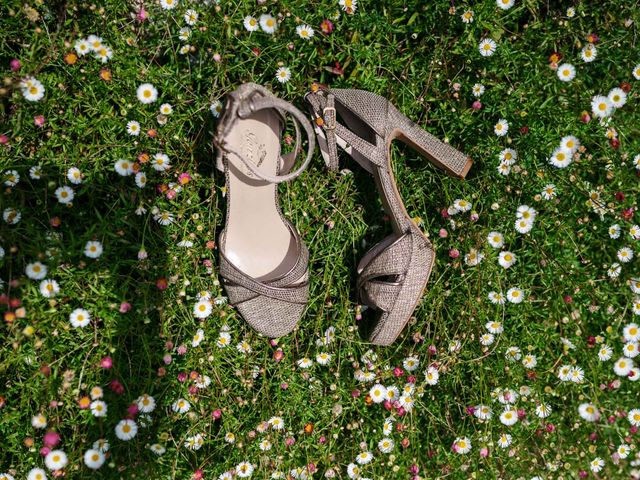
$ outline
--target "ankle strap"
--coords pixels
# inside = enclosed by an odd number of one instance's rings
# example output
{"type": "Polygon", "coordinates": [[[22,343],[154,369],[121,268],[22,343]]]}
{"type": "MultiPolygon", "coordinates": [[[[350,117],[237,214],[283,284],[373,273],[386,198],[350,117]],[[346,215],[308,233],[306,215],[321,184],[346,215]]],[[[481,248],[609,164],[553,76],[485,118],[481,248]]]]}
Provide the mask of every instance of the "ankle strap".
{"type": "Polygon", "coordinates": [[[306,169],[312,158],[315,147],[315,134],[309,121],[303,113],[290,103],[276,97],[264,87],[251,83],[246,83],[227,95],[225,110],[218,126],[218,131],[213,140],[214,144],[218,149],[217,166],[218,170],[224,170],[222,159],[223,153],[232,154],[239,158],[252,173],[262,180],[274,183],[279,183],[290,180],[298,176],[306,169]],[[247,159],[244,155],[226,143],[226,136],[239,117],[242,120],[256,111],[273,108],[281,118],[284,125],[285,120],[284,112],[291,114],[294,120],[296,135],[296,143],[294,151],[282,157],[285,172],[289,172],[293,165],[300,149],[300,130],[299,125],[303,126],[308,139],[308,146],[306,158],[300,167],[293,172],[275,176],[267,175],[259,171],[252,162],[247,159]]]}

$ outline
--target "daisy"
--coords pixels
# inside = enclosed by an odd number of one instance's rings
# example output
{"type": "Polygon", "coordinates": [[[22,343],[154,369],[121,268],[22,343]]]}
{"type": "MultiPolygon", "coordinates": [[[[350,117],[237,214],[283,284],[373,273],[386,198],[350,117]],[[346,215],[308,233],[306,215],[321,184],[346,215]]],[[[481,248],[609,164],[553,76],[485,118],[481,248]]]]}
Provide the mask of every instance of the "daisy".
{"type": "Polygon", "coordinates": [[[247,31],[252,32],[258,30],[260,26],[257,19],[252,16],[246,16],[243,21],[244,26],[247,31]]]}
{"type": "Polygon", "coordinates": [[[132,120],[126,124],[126,128],[128,133],[133,136],[135,136],[139,135],[140,131],[140,126],[139,122],[132,120]]]}
{"type": "Polygon", "coordinates": [[[98,386],[95,386],[91,389],[90,394],[91,398],[94,400],[98,399],[103,397],[103,393],[104,393],[102,388],[98,386]]]}
{"type": "Polygon", "coordinates": [[[610,226],[608,231],[610,238],[615,239],[619,238],[621,232],[621,228],[618,224],[614,224],[610,226]]]}
{"type": "Polygon", "coordinates": [[[160,456],[166,452],[166,448],[159,444],[155,443],[151,445],[150,444],[149,448],[152,452],[159,456],[160,456]]]}
{"type": "Polygon", "coordinates": [[[102,417],[106,416],[108,408],[106,403],[104,401],[100,400],[95,400],[90,403],[90,409],[94,417],[102,417]]]}
{"type": "Polygon", "coordinates": [[[501,161],[498,165],[497,169],[498,173],[504,176],[508,176],[510,174],[511,170],[511,165],[503,161],[501,161]]]}
{"type": "Polygon", "coordinates": [[[379,450],[383,453],[389,453],[393,450],[394,446],[394,441],[390,438],[384,437],[386,438],[384,438],[378,442],[378,446],[379,450]]]}
{"type": "Polygon", "coordinates": [[[597,49],[594,44],[590,43],[589,42],[581,51],[581,57],[583,61],[588,63],[594,61],[597,55],[597,49]]]}
{"type": "Polygon", "coordinates": [[[259,19],[259,23],[261,28],[264,32],[269,34],[273,34],[277,28],[278,25],[276,19],[272,16],[268,14],[262,14],[259,19]]]}
{"type": "Polygon", "coordinates": [[[59,187],[54,192],[59,202],[63,204],[67,204],[71,202],[75,196],[73,189],[67,186],[59,187]]]}
{"type": "Polygon", "coordinates": [[[639,348],[639,346],[637,342],[628,342],[624,344],[623,349],[623,355],[628,358],[635,358],[640,353],[639,348]]]}
{"type": "Polygon", "coordinates": [[[115,430],[116,435],[119,439],[127,441],[133,438],[136,434],[138,429],[137,424],[133,420],[127,419],[123,419],[116,425],[115,430]]]}
{"type": "Polygon", "coordinates": [[[606,361],[612,358],[613,352],[612,348],[604,344],[599,348],[598,353],[598,357],[600,361],[606,361]]]}
{"type": "Polygon", "coordinates": [[[158,93],[156,88],[152,84],[148,83],[145,83],[140,85],[137,89],[137,97],[139,101],[143,104],[147,104],[152,103],[156,101],[158,93]]]}
{"type": "Polygon", "coordinates": [[[374,403],[379,403],[383,402],[386,398],[387,394],[387,390],[384,386],[380,384],[375,384],[377,385],[372,386],[369,392],[369,395],[374,403]]]}
{"type": "Polygon", "coordinates": [[[454,208],[459,212],[464,212],[468,211],[472,208],[472,204],[468,201],[464,199],[456,199],[453,204],[454,208]]]}
{"type": "Polygon", "coordinates": [[[72,326],[76,328],[80,328],[84,327],[90,323],[91,317],[89,312],[85,309],[81,308],[76,308],[78,309],[73,310],[69,316],[69,320],[72,326]]]}
{"type": "Polygon", "coordinates": [[[197,12],[193,9],[189,9],[185,12],[184,16],[184,20],[186,24],[192,26],[196,24],[199,16],[197,12]]]}
{"type": "Polygon", "coordinates": [[[584,370],[580,367],[576,366],[572,366],[569,372],[569,380],[575,383],[581,383],[584,379],[584,370]]]}
{"type": "Polygon", "coordinates": [[[207,388],[210,384],[211,382],[211,378],[207,375],[206,374],[198,376],[198,378],[194,383],[198,389],[203,389],[207,388]]]}
{"type": "Polygon", "coordinates": [[[67,175],[66,173],[67,178],[71,183],[76,184],[81,184],[82,182],[83,177],[81,171],[76,167],[72,167],[67,170],[67,175]]]}
{"type": "Polygon", "coordinates": [[[339,0],[339,4],[342,8],[343,10],[347,12],[347,14],[352,14],[356,11],[357,7],[357,0],[339,0]]]}
{"type": "Polygon", "coordinates": [[[297,365],[301,368],[305,369],[310,367],[313,363],[312,360],[306,357],[302,358],[297,361],[297,365]]]}
{"type": "Polygon", "coordinates": [[[216,345],[220,348],[223,348],[227,347],[230,343],[231,339],[231,335],[227,332],[220,332],[216,345]]]}
{"type": "Polygon", "coordinates": [[[95,35],[88,35],[90,36],[86,39],[89,43],[91,50],[95,52],[96,51],[100,48],[102,47],[102,38],[95,35]]]}
{"type": "Polygon", "coordinates": [[[565,168],[572,163],[572,155],[570,151],[566,150],[561,147],[554,149],[551,157],[549,159],[549,163],[554,166],[558,168],[565,168]]]}
{"type": "Polygon", "coordinates": [[[309,40],[313,37],[314,33],[314,30],[308,25],[304,24],[296,27],[296,32],[302,39],[309,40]]]}
{"type": "Polygon", "coordinates": [[[568,82],[575,78],[576,72],[574,66],[568,63],[564,63],[558,67],[557,72],[558,77],[561,81],[568,82]]]}
{"type": "Polygon", "coordinates": [[[505,303],[506,299],[503,293],[502,292],[498,292],[492,291],[493,292],[489,292],[488,297],[492,304],[497,304],[502,305],[505,303]]]}
{"type": "Polygon", "coordinates": [[[7,186],[12,187],[18,184],[20,179],[20,177],[19,173],[15,170],[9,170],[4,172],[2,176],[4,180],[4,185],[7,186]]]}
{"type": "Polygon", "coordinates": [[[347,467],[347,475],[352,479],[359,479],[360,477],[360,467],[354,463],[350,463],[347,467]]]}
{"type": "Polygon", "coordinates": [[[640,278],[631,278],[629,281],[629,285],[632,292],[636,294],[640,294],[640,278]]]}
{"type": "Polygon", "coordinates": [[[374,459],[373,455],[369,452],[362,452],[358,454],[356,458],[356,462],[361,465],[365,465],[369,463],[374,459]]]}
{"type": "Polygon", "coordinates": [[[495,124],[494,129],[494,133],[498,136],[504,136],[507,134],[509,126],[507,121],[504,119],[499,119],[499,121],[495,124]]]}
{"type": "Polygon", "coordinates": [[[512,437],[511,435],[507,433],[503,433],[499,438],[497,444],[502,448],[507,448],[511,445],[512,441],[512,437]]]}
{"type": "Polygon", "coordinates": [[[605,464],[604,460],[599,457],[596,457],[595,459],[590,462],[590,468],[592,472],[596,473],[601,471],[605,464]]]}
{"type": "Polygon", "coordinates": [[[133,163],[127,160],[121,159],[116,161],[114,168],[117,173],[122,176],[127,176],[133,173],[133,163]]]}
{"type": "Polygon", "coordinates": [[[181,47],[180,46],[179,52],[181,55],[185,55],[189,53],[191,49],[191,45],[187,44],[186,44],[181,47]]]}
{"type": "Polygon", "coordinates": [[[152,167],[157,171],[165,171],[170,167],[170,163],[169,158],[166,154],[162,153],[156,153],[153,158],[152,167]]]}
{"type": "Polygon", "coordinates": [[[562,365],[558,370],[558,378],[562,381],[570,381],[571,375],[571,366],[567,365],[562,365]]]}
{"type": "Polygon", "coordinates": [[[40,293],[46,298],[53,297],[59,293],[60,289],[57,281],[49,279],[45,279],[40,282],[39,289],[40,293]]]}
{"type": "Polygon", "coordinates": [[[617,449],[616,451],[619,457],[623,459],[628,457],[630,453],[630,446],[626,444],[621,444],[617,449]]]}
{"type": "Polygon", "coordinates": [[[529,354],[527,355],[526,355],[522,361],[523,366],[528,369],[534,369],[537,364],[537,359],[535,355],[529,354]]]}
{"type": "Polygon", "coordinates": [[[523,219],[525,218],[521,218],[516,220],[515,224],[515,228],[518,233],[520,233],[524,234],[530,232],[533,227],[533,222],[529,220],[523,219]]]}
{"type": "Polygon", "coordinates": [[[178,2],[178,0],[160,0],[160,4],[163,9],[168,10],[174,9],[178,2]]]}
{"type": "Polygon", "coordinates": [[[613,107],[612,102],[606,97],[601,95],[597,95],[592,98],[591,104],[593,115],[599,118],[604,118],[608,116],[612,113],[613,107]]]}
{"type": "Polygon", "coordinates": [[[236,466],[236,473],[239,477],[243,478],[250,477],[252,474],[254,470],[254,466],[250,463],[245,461],[243,461],[236,466]]]}
{"type": "Polygon", "coordinates": [[[458,437],[454,440],[453,447],[454,451],[459,454],[464,454],[468,453],[471,449],[471,440],[467,437],[458,437]]]}
{"type": "Polygon", "coordinates": [[[636,427],[640,427],[640,409],[636,408],[637,409],[632,409],[628,412],[627,417],[627,418],[631,425],[636,427]]]}
{"type": "Polygon", "coordinates": [[[79,39],[75,42],[74,47],[75,50],[79,56],[83,56],[90,52],[92,50],[90,45],[87,39],[79,39]]]}
{"type": "Polygon", "coordinates": [[[45,265],[39,262],[28,263],[25,269],[25,274],[31,279],[36,280],[40,280],[46,277],[48,269],[45,265]]]}
{"type": "Polygon", "coordinates": [[[414,398],[410,395],[406,394],[404,394],[398,400],[401,407],[402,407],[408,412],[412,410],[415,402],[414,398]]]}
{"type": "Polygon", "coordinates": [[[637,65],[633,68],[632,73],[634,77],[636,80],[640,80],[640,64],[638,65],[637,65]]]}
{"type": "Polygon", "coordinates": [[[436,367],[432,366],[429,366],[425,372],[425,382],[430,385],[435,385],[438,383],[439,377],[439,373],[436,367]]]}
{"type": "Polygon", "coordinates": [[[404,368],[408,371],[413,371],[417,369],[420,363],[418,358],[416,357],[408,357],[404,359],[403,364],[404,368]]]}
{"type": "Polygon", "coordinates": [[[521,357],[521,350],[516,346],[511,346],[506,350],[505,354],[505,358],[509,361],[516,361],[520,359],[521,357]]]}
{"type": "Polygon", "coordinates": [[[227,443],[231,444],[235,443],[236,439],[236,437],[234,433],[233,432],[230,432],[226,433],[224,438],[227,443]]]}
{"type": "Polygon", "coordinates": [[[22,90],[23,95],[26,100],[33,102],[38,101],[44,97],[45,89],[42,83],[35,79],[32,79],[28,82],[28,86],[24,87],[22,90]]]}
{"type": "Polygon", "coordinates": [[[68,462],[68,458],[65,452],[61,450],[50,450],[45,457],[45,464],[49,470],[57,470],[62,469],[66,466],[68,462]]]}
{"type": "Polygon", "coordinates": [[[83,457],[84,463],[91,469],[95,470],[100,468],[103,464],[105,460],[105,455],[98,450],[90,449],[85,452],[83,457]]]}
{"type": "Polygon", "coordinates": [[[278,68],[276,72],[276,79],[281,83],[285,83],[289,81],[291,77],[291,72],[289,68],[284,66],[279,68],[278,68]]]}
{"type": "Polygon", "coordinates": [[[504,10],[508,10],[509,9],[514,5],[515,1],[516,0],[496,0],[496,3],[498,7],[504,10]]]}
{"type": "MultiPolygon", "coordinates": [[[[40,468],[33,468],[28,472],[27,476],[27,480],[47,480],[46,471],[40,468]]],[[[6,480],[13,480],[13,477],[8,476],[6,480]]],[[[0,475],[0,479],[4,479],[2,475],[0,475]]]]}
{"type": "Polygon", "coordinates": [[[196,434],[196,435],[188,437],[186,439],[184,443],[184,446],[192,450],[199,450],[202,446],[204,442],[204,440],[201,434],[196,434]]]}
{"type": "Polygon", "coordinates": [[[145,173],[143,172],[137,172],[134,179],[136,184],[139,188],[144,188],[146,185],[147,181],[147,177],[145,173]]]}
{"type": "Polygon", "coordinates": [[[620,88],[617,87],[612,89],[609,93],[607,97],[613,106],[613,107],[618,108],[623,107],[627,100],[627,94],[620,88]]]}
{"type": "Polygon", "coordinates": [[[482,253],[477,251],[477,250],[473,248],[471,249],[470,249],[469,253],[465,255],[464,259],[466,264],[470,266],[475,266],[477,265],[483,260],[484,256],[482,253]]]}
{"type": "Polygon", "coordinates": [[[160,113],[164,115],[169,115],[173,113],[173,109],[172,105],[168,103],[165,103],[160,106],[160,113]]]}
{"type": "Polygon", "coordinates": [[[496,231],[492,231],[488,234],[487,239],[488,243],[494,248],[501,248],[504,244],[504,236],[499,232],[496,231]]]}
{"type": "Polygon", "coordinates": [[[550,200],[556,197],[556,186],[553,184],[547,184],[541,193],[541,196],[546,200],[550,200]]]}
{"type": "Polygon", "coordinates": [[[186,399],[180,398],[172,403],[172,410],[177,413],[184,413],[188,412],[190,408],[190,404],[186,399]]]}
{"type": "Polygon", "coordinates": [[[517,152],[513,149],[509,148],[505,148],[507,149],[502,150],[499,155],[499,160],[504,163],[511,165],[515,163],[518,157],[517,152]]]}
{"type": "Polygon", "coordinates": [[[572,153],[578,150],[580,146],[580,142],[578,138],[572,135],[567,135],[562,138],[560,142],[560,148],[572,153]]]}
{"type": "Polygon", "coordinates": [[[193,313],[196,318],[207,318],[212,312],[212,305],[210,301],[204,299],[199,301],[194,305],[193,309],[193,313]]]}
{"type": "Polygon", "coordinates": [[[506,269],[510,267],[515,263],[517,259],[516,255],[511,252],[507,251],[504,251],[499,254],[499,265],[506,269]]]}
{"type": "Polygon", "coordinates": [[[46,417],[42,414],[37,414],[32,417],[31,424],[34,428],[39,429],[44,428],[47,426],[47,422],[46,417]]]}
{"type": "Polygon", "coordinates": [[[635,323],[631,323],[624,326],[623,335],[625,341],[629,342],[633,341],[634,342],[640,340],[640,327],[635,323]]]}
{"type": "Polygon", "coordinates": [[[461,21],[462,19],[463,23],[472,23],[474,18],[474,12],[471,10],[466,10],[461,16],[461,21]]]}
{"type": "Polygon", "coordinates": [[[282,417],[276,416],[274,416],[270,418],[268,422],[274,430],[283,430],[284,428],[284,421],[282,417]]]}
{"type": "Polygon", "coordinates": [[[17,224],[20,221],[21,217],[21,212],[15,209],[11,208],[6,208],[3,212],[3,218],[5,222],[11,225],[17,224]]]}
{"type": "Polygon", "coordinates": [[[597,421],[600,417],[600,413],[597,407],[590,403],[581,403],[578,408],[578,412],[581,418],[589,422],[593,422],[597,421]]]}
{"type": "Polygon", "coordinates": [[[200,345],[200,344],[204,339],[204,332],[202,329],[198,329],[192,340],[192,347],[196,347],[200,345]]]}
{"type": "Polygon", "coordinates": [[[633,301],[632,306],[632,310],[635,315],[640,315],[640,297],[636,297],[633,301]]]}
{"type": "Polygon", "coordinates": [[[511,287],[507,292],[507,293],[506,297],[509,302],[516,304],[518,304],[522,302],[524,298],[524,291],[517,287],[511,287]]]}
{"type": "Polygon", "coordinates": [[[391,385],[393,386],[386,387],[386,400],[392,401],[392,402],[396,400],[398,398],[399,394],[399,389],[395,386],[391,385]]]}
{"type": "Polygon", "coordinates": [[[632,225],[629,229],[629,235],[635,240],[636,240],[640,239],[640,226],[636,225],[632,225]]]}
{"type": "Polygon", "coordinates": [[[633,250],[626,246],[617,251],[617,257],[622,263],[626,263],[632,260],[634,254],[633,250]]]}
{"type": "Polygon", "coordinates": [[[99,48],[99,49],[95,51],[95,58],[99,59],[102,63],[106,63],[109,59],[113,57],[113,50],[109,47],[105,45],[104,45],[99,48]]]}
{"type": "Polygon", "coordinates": [[[321,365],[327,365],[330,361],[332,357],[332,355],[326,352],[320,352],[316,357],[316,362],[321,365]]]}
{"type": "Polygon", "coordinates": [[[103,251],[103,245],[98,241],[88,241],[85,246],[84,255],[90,258],[98,258],[102,255],[103,251]]]}
{"type": "Polygon", "coordinates": [[[479,337],[479,342],[484,346],[488,346],[492,344],[493,344],[495,338],[493,334],[489,333],[485,333],[479,337]]]}
{"type": "Polygon", "coordinates": [[[270,441],[266,439],[263,439],[259,444],[259,448],[263,451],[270,451],[272,446],[270,441]]]}
{"type": "Polygon", "coordinates": [[[489,420],[492,416],[493,413],[491,408],[489,406],[483,405],[479,405],[474,408],[474,416],[481,420],[489,420]]]}
{"type": "Polygon", "coordinates": [[[187,27],[182,27],[179,31],[178,38],[182,41],[187,41],[190,37],[191,33],[191,29],[187,27]]]}
{"type": "Polygon", "coordinates": [[[221,101],[217,100],[211,104],[209,109],[212,114],[215,118],[219,118],[220,115],[223,109],[223,105],[221,101]]]}
{"type": "Polygon", "coordinates": [[[490,56],[494,54],[497,46],[495,41],[491,39],[487,38],[480,41],[478,49],[481,55],[486,57],[490,56]]]}
{"type": "Polygon", "coordinates": [[[616,375],[624,377],[628,375],[631,370],[634,366],[634,364],[632,360],[624,357],[620,357],[615,363],[613,369],[616,375]]]}
{"type": "Polygon", "coordinates": [[[540,403],[536,408],[536,415],[540,418],[544,418],[548,417],[551,413],[552,411],[550,405],[549,405],[545,403],[540,403]]]}
{"type": "Polygon", "coordinates": [[[472,94],[476,97],[480,97],[485,91],[485,86],[479,83],[477,83],[473,85],[472,90],[472,94]]]}

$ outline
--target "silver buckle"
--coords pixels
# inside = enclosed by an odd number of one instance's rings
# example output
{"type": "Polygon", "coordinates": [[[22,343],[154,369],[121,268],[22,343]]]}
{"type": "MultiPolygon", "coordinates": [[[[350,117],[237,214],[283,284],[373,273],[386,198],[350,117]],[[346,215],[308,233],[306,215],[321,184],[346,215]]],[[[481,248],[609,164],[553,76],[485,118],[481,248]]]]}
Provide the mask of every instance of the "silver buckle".
{"type": "Polygon", "coordinates": [[[334,130],[336,126],[336,111],[334,107],[325,107],[323,110],[323,118],[324,124],[326,129],[330,130],[334,130]],[[331,120],[331,122],[327,121],[327,113],[328,111],[333,113],[329,117],[331,120]]]}

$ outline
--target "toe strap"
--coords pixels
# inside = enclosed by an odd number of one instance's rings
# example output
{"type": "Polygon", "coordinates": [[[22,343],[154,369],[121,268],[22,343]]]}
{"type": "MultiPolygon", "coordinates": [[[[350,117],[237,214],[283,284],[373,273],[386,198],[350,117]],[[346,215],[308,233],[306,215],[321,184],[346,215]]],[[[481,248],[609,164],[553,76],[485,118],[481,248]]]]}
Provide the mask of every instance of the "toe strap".
{"type": "Polygon", "coordinates": [[[357,270],[359,275],[356,287],[361,302],[370,306],[387,312],[392,309],[399,295],[412,255],[413,241],[412,232],[408,231],[399,237],[394,234],[388,236],[366,253],[360,262],[357,270]]]}

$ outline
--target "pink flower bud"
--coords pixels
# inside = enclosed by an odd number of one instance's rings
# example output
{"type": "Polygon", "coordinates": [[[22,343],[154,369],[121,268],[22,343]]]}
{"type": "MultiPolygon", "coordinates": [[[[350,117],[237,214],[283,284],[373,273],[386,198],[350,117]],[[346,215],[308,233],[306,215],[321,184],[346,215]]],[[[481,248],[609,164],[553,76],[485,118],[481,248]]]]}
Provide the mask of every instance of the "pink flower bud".
{"type": "Polygon", "coordinates": [[[460,253],[458,249],[455,248],[451,248],[449,252],[449,256],[454,259],[459,257],[460,253]]]}
{"type": "Polygon", "coordinates": [[[448,233],[446,229],[443,228],[439,230],[439,237],[442,238],[446,238],[448,237],[448,233]]]}
{"type": "Polygon", "coordinates": [[[21,63],[17,58],[16,60],[15,58],[10,61],[10,67],[11,71],[18,71],[21,67],[21,63]]]}
{"type": "Polygon", "coordinates": [[[127,313],[131,308],[132,307],[130,303],[126,302],[122,302],[119,308],[119,312],[122,313],[127,313]]]}
{"type": "Polygon", "coordinates": [[[108,357],[103,357],[100,361],[100,366],[103,368],[108,369],[112,368],[113,364],[111,357],[107,356],[108,357]]]}

